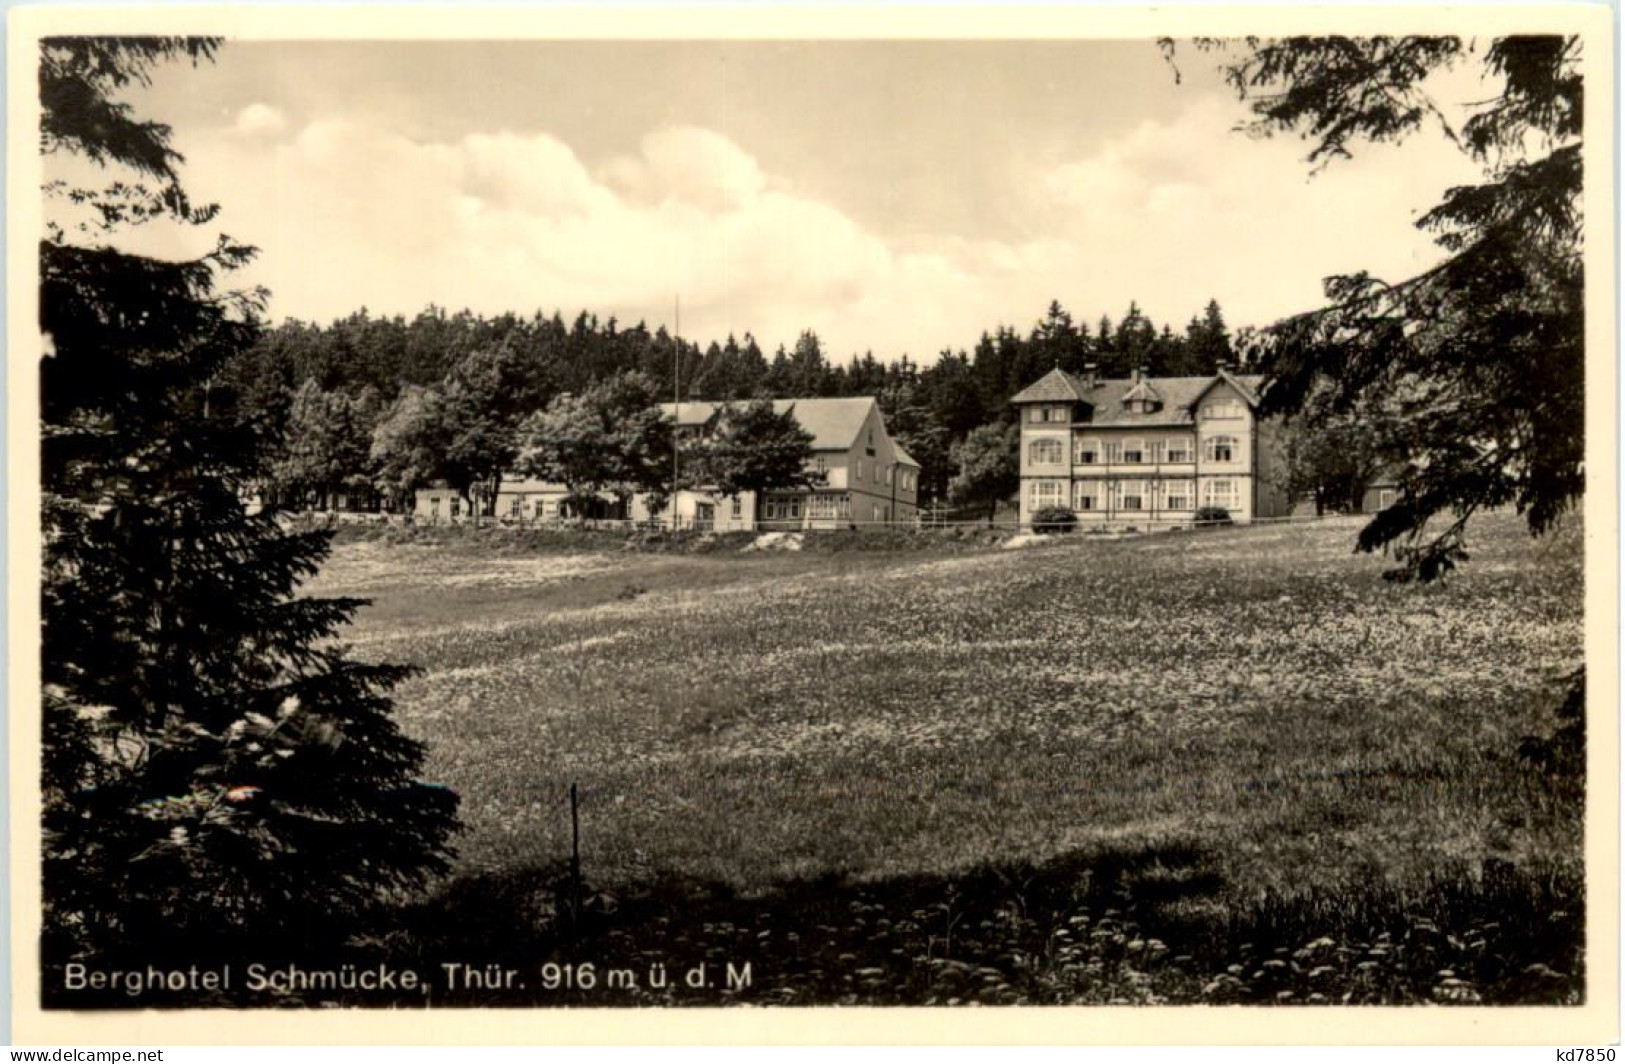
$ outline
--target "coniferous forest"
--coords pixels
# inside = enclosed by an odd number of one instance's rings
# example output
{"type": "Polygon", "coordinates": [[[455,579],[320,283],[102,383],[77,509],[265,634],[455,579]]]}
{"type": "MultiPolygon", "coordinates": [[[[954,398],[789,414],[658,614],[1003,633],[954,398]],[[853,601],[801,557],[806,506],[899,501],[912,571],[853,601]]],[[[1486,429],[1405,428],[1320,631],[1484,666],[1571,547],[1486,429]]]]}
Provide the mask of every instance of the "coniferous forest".
{"type": "Polygon", "coordinates": [[[412,318],[375,316],[364,309],[326,325],[291,320],[265,331],[257,343],[222,372],[220,401],[233,402],[241,420],[260,427],[274,448],[273,484],[290,504],[321,505],[329,492],[343,489],[397,496],[448,473],[447,454],[459,451],[458,438],[499,436],[563,393],[579,394],[623,374],[640,374],[658,397],[719,400],[876,396],[890,431],[922,465],[922,501],[942,502],[958,469],[951,450],[977,428],[1011,421],[1009,397],[1054,367],[1076,373],[1092,362],[1103,376],[1124,376],[1142,366],[1155,375],[1207,375],[1232,357],[1232,335],[1216,300],[1180,329],[1156,324],[1134,303],[1116,320],[1104,314],[1093,324],[1079,322],[1057,300],[1027,331],[1004,325],[982,334],[970,348],[944,349],[932,364],[911,358],[830,352],[811,329],[769,354],[752,334],[699,341],[582,312],[569,322],[560,313],[486,316],[430,306],[412,318]],[[441,434],[400,431],[450,395],[459,409],[441,434]]]}

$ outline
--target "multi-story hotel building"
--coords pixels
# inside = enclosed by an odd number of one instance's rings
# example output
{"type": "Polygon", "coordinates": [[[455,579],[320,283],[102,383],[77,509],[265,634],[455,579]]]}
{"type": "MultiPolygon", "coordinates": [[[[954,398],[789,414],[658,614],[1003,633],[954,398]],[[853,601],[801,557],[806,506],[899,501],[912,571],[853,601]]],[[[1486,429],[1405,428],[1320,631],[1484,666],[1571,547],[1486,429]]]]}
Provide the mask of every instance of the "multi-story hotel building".
{"type": "Polygon", "coordinates": [[[1211,376],[1153,378],[1138,370],[1128,379],[1099,379],[1091,367],[1079,375],[1055,369],[1012,399],[1021,421],[1020,517],[1024,524],[1046,506],[1070,507],[1084,526],[1151,528],[1189,525],[1200,508],[1220,507],[1237,523],[1287,514],[1290,502],[1277,486],[1279,462],[1276,425],[1258,416],[1258,377],[1222,370],[1211,376]]]}

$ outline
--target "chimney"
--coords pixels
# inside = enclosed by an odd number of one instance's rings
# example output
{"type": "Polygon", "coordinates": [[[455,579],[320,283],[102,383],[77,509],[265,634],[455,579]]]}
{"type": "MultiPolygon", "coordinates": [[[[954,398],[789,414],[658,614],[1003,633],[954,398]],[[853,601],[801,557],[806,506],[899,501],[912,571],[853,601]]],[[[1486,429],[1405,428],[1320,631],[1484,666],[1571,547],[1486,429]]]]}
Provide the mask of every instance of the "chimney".
{"type": "Polygon", "coordinates": [[[1145,365],[1141,365],[1134,370],[1133,375],[1134,384],[1138,384],[1145,380],[1148,376],[1148,371],[1149,367],[1145,365]]]}
{"type": "Polygon", "coordinates": [[[1084,364],[1082,377],[1085,388],[1091,390],[1096,387],[1098,370],[1098,364],[1093,362],[1084,364]]]}

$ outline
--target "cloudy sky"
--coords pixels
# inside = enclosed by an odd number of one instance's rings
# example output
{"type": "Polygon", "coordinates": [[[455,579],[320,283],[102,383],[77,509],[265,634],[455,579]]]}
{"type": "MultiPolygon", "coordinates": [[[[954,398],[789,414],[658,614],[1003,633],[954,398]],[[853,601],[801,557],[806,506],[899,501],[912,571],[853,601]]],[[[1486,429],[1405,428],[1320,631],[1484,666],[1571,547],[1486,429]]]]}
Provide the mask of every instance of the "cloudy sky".
{"type": "MultiPolygon", "coordinates": [[[[169,67],[132,100],[140,113],[172,124],[194,198],[221,203],[217,229],[263,249],[250,279],[273,290],[272,315],[324,321],[358,309],[411,315],[430,303],[485,312],[578,311],[670,326],[674,296],[681,295],[683,335],[702,341],[752,331],[768,350],[813,327],[838,359],[860,350],[927,361],[1003,322],[1026,329],[1056,297],[1079,319],[1118,318],[1131,300],[1176,328],[1215,297],[1232,325],[1261,324],[1317,304],[1323,275],[1362,268],[1396,278],[1436,262],[1438,250],[1410,224],[1449,185],[1473,180],[1476,172],[1440,135],[1419,136],[1400,148],[1373,148],[1312,177],[1296,139],[1254,140],[1233,129],[1246,113],[1219,82],[1210,56],[1183,54],[1179,85],[1152,42],[919,42],[231,43],[205,68],[169,67]]],[[[1482,98],[1489,91],[1470,82],[1452,89],[1482,98]]]]}

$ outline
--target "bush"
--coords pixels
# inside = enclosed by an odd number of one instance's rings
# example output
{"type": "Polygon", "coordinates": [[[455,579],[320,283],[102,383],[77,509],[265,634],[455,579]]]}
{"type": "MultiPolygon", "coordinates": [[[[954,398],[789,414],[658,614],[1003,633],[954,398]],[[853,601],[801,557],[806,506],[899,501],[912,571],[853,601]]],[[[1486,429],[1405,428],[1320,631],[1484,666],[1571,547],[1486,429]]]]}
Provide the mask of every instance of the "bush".
{"type": "Polygon", "coordinates": [[[1215,506],[1205,506],[1196,511],[1194,519],[1195,524],[1199,526],[1206,525],[1230,525],[1234,523],[1227,509],[1215,506]]]}
{"type": "Polygon", "coordinates": [[[1069,508],[1062,506],[1051,506],[1039,510],[1034,516],[1032,522],[1032,531],[1043,533],[1067,533],[1077,530],[1077,519],[1075,513],[1069,508]]]}

